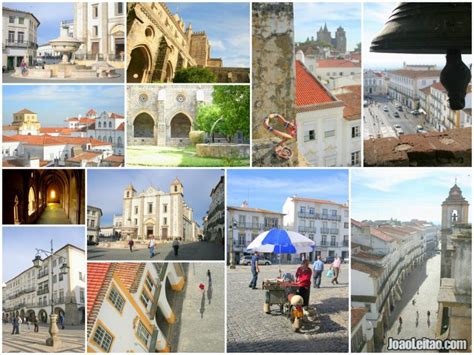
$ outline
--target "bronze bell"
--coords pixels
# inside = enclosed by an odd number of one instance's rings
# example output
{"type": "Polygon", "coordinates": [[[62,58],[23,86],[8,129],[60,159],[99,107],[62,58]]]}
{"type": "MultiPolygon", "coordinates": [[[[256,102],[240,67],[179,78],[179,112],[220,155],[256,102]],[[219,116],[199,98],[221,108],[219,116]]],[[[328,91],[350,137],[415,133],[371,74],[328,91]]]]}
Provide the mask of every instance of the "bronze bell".
{"type": "Polygon", "coordinates": [[[470,69],[461,61],[461,54],[471,54],[471,2],[465,3],[399,3],[396,7],[382,30],[372,41],[370,51],[377,52],[423,54],[446,54],[447,64],[441,73],[440,80],[448,92],[451,109],[456,110],[464,108],[467,87],[471,78],[470,69]]]}

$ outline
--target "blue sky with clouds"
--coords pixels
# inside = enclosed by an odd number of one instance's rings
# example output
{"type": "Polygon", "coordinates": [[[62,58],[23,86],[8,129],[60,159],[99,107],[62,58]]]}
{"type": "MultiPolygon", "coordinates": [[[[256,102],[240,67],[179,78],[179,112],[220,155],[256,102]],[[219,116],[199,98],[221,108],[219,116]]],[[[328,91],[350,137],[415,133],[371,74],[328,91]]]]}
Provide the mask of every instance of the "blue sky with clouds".
{"type": "Polygon", "coordinates": [[[6,125],[12,122],[14,113],[26,108],[38,114],[38,117],[43,127],[60,126],[66,126],[65,120],[69,117],[77,117],[78,114],[84,115],[90,108],[94,108],[98,112],[108,111],[115,112],[120,114],[124,114],[124,90],[123,86],[111,85],[10,85],[8,86],[3,86],[3,124],[6,125]]]}
{"type": "Polygon", "coordinates": [[[53,247],[55,251],[67,244],[71,244],[84,250],[85,244],[85,231],[84,227],[3,227],[3,278],[2,283],[9,280],[20,273],[33,266],[32,261],[36,254],[35,248],[50,250],[50,240],[53,239],[53,247]]]}
{"type": "Polygon", "coordinates": [[[74,6],[73,2],[42,3],[26,2],[16,2],[14,3],[8,2],[3,4],[4,7],[31,12],[40,21],[40,25],[38,28],[38,44],[44,44],[55,38],[59,37],[60,23],[63,20],[74,20],[74,6]]]}
{"type": "Polygon", "coordinates": [[[174,3],[168,2],[167,5],[173,13],[177,13],[184,20],[186,28],[190,22],[194,32],[201,31],[205,31],[209,38],[211,45],[211,57],[218,58],[222,58],[224,66],[231,67],[250,67],[250,9],[248,3],[174,3]]]}
{"type": "MultiPolygon", "coordinates": [[[[445,55],[413,54],[374,53],[369,51],[371,42],[383,28],[397,3],[369,2],[364,4],[364,42],[362,47],[364,68],[369,68],[382,70],[385,69],[398,69],[402,67],[404,62],[408,64],[436,64],[440,70],[445,66],[445,55]]],[[[468,65],[473,62],[470,55],[463,55],[463,61],[468,65]]]]}
{"type": "Polygon", "coordinates": [[[184,200],[193,210],[193,218],[200,225],[202,225],[202,218],[205,216],[211,201],[210,194],[212,190],[219,181],[220,177],[224,175],[223,171],[219,169],[129,169],[98,170],[89,169],[87,175],[88,181],[87,191],[88,195],[87,198],[88,204],[102,209],[103,215],[101,222],[102,226],[112,225],[113,215],[122,215],[123,211],[123,191],[131,182],[135,189],[139,193],[152,186],[165,192],[169,192],[170,185],[177,176],[184,187],[184,200]]]}
{"type": "Polygon", "coordinates": [[[357,43],[361,42],[361,5],[358,3],[294,3],[294,15],[295,41],[300,42],[304,41],[309,37],[314,36],[316,39],[316,33],[326,22],[328,28],[333,38],[338,27],[342,26],[346,32],[348,50],[353,50],[357,43]]]}
{"type": "Polygon", "coordinates": [[[260,208],[276,211],[281,211],[283,205],[287,197],[290,197],[296,194],[300,197],[304,197],[330,200],[340,203],[346,203],[348,200],[348,174],[347,170],[341,169],[256,169],[252,170],[246,169],[229,169],[227,174],[228,178],[227,193],[227,202],[228,206],[240,206],[243,201],[248,201],[249,207],[260,208]]]}
{"type": "Polygon", "coordinates": [[[448,195],[450,189],[454,184],[456,178],[465,198],[472,204],[471,172],[469,168],[453,168],[449,169],[435,168],[387,168],[366,169],[353,169],[351,177],[352,182],[351,199],[351,217],[357,220],[372,219],[387,219],[394,218],[405,221],[415,218],[429,221],[439,224],[441,220],[441,205],[448,195]]]}

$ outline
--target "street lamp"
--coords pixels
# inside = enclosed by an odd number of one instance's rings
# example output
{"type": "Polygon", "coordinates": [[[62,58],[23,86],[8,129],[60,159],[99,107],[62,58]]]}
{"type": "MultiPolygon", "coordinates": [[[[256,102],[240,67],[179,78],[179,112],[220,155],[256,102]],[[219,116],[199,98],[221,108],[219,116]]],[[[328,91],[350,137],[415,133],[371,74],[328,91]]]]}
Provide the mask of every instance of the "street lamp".
{"type": "MultiPolygon", "coordinates": [[[[53,260],[55,257],[53,249],[53,239],[50,242],[50,251],[45,250],[36,248],[36,255],[32,261],[35,268],[40,268],[43,266],[44,262],[40,254],[43,253],[46,257],[50,256],[51,258],[49,268],[49,282],[51,286],[50,289],[51,311],[50,316],[49,332],[50,336],[46,341],[47,346],[57,347],[61,345],[61,341],[58,334],[59,333],[59,329],[57,325],[57,320],[58,316],[54,312],[54,293],[53,289],[54,285],[53,280],[53,260]]],[[[65,262],[59,268],[59,275],[67,274],[69,267],[65,262]]],[[[59,283],[59,277],[58,280],[59,283]]]]}
{"type": "Polygon", "coordinates": [[[235,263],[234,248],[234,233],[237,229],[237,221],[234,219],[232,219],[232,223],[230,226],[231,231],[233,232],[230,239],[232,240],[228,241],[229,252],[229,256],[230,260],[229,259],[230,269],[235,269],[236,265],[235,263]]]}

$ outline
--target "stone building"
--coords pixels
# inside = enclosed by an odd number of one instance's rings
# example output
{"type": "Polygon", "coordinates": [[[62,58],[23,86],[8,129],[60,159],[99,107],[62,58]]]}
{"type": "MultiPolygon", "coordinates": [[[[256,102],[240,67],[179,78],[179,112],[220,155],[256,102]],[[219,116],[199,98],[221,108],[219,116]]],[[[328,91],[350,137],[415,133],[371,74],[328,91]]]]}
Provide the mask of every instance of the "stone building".
{"type": "Polygon", "coordinates": [[[222,58],[211,58],[211,48],[207,34],[203,32],[193,32],[191,23],[186,26],[183,19],[177,14],[171,12],[165,3],[152,2],[134,3],[128,3],[127,16],[127,83],[172,82],[177,70],[192,67],[205,67],[217,72],[218,82],[249,82],[249,69],[224,67],[222,58]]]}
{"type": "Polygon", "coordinates": [[[223,245],[224,236],[225,232],[225,225],[224,221],[225,217],[225,179],[222,175],[219,181],[210,194],[211,202],[207,216],[206,230],[204,231],[206,240],[215,242],[223,245]]]}
{"type": "Polygon", "coordinates": [[[20,169],[16,170],[8,169],[3,171],[3,224],[32,224],[40,222],[46,224],[85,224],[85,174],[83,169],[20,169]]]}
{"type": "MultiPolygon", "coordinates": [[[[54,287],[53,292],[53,308],[55,313],[64,315],[65,325],[79,325],[85,323],[85,299],[86,259],[84,250],[73,245],[67,244],[54,252],[52,261],[50,256],[44,259],[42,267],[38,270],[33,266],[6,282],[3,288],[2,301],[2,319],[9,323],[13,316],[20,316],[24,322],[27,318],[31,323],[36,316],[40,324],[48,324],[52,303],[49,285],[49,270],[52,266],[54,287]],[[59,272],[64,263],[68,266],[66,275],[59,272]]],[[[24,250],[33,250],[27,248],[24,250]]]]}
{"type": "Polygon", "coordinates": [[[125,2],[102,2],[98,3],[82,2],[76,2],[74,5],[74,37],[83,43],[75,54],[77,59],[83,59],[96,60],[97,58],[112,61],[123,61],[125,52],[125,2]]]}
{"type": "Polygon", "coordinates": [[[102,211],[100,208],[87,205],[87,242],[98,243],[101,230],[100,220],[102,215],[102,211]]]}
{"type": "Polygon", "coordinates": [[[37,29],[40,23],[33,13],[2,7],[2,27],[3,31],[2,46],[2,63],[8,70],[12,70],[20,66],[24,58],[31,67],[36,58],[38,46],[37,39],[37,29]]]}
{"type": "Polygon", "coordinates": [[[384,73],[382,72],[372,70],[368,70],[363,73],[364,87],[364,96],[379,95],[387,95],[387,79],[384,73]]]}
{"type": "Polygon", "coordinates": [[[322,25],[318,31],[317,30],[317,35],[316,39],[320,42],[324,42],[333,46],[339,53],[344,54],[347,50],[346,38],[346,34],[344,30],[340,25],[335,32],[335,37],[333,38],[330,31],[328,30],[326,22],[323,29],[322,25]]]}
{"type": "Polygon", "coordinates": [[[177,322],[180,316],[179,311],[173,301],[176,293],[180,292],[185,288],[186,282],[185,272],[181,263],[87,263],[88,276],[87,293],[87,352],[121,353],[132,352],[142,353],[169,352],[171,346],[168,333],[171,325],[177,322]]]}
{"type": "Polygon", "coordinates": [[[125,120],[124,116],[116,113],[103,111],[98,117],[94,117],[94,123],[87,127],[87,136],[107,143],[111,144],[115,155],[124,155],[124,140],[125,120]]]}
{"type": "Polygon", "coordinates": [[[153,236],[158,240],[166,241],[179,238],[183,241],[189,241],[193,239],[193,211],[191,207],[187,206],[184,199],[184,187],[177,177],[170,185],[169,192],[165,192],[152,186],[148,187],[145,191],[138,193],[130,183],[124,190],[123,201],[123,210],[121,232],[122,239],[127,240],[131,239],[146,240],[153,236]]]}
{"type": "Polygon", "coordinates": [[[127,132],[127,144],[132,145],[182,146],[190,145],[189,133],[195,120],[198,106],[203,103],[210,104],[212,100],[213,87],[208,85],[181,85],[165,86],[129,85],[127,89],[127,105],[128,109],[127,132]]]}
{"type": "Polygon", "coordinates": [[[16,129],[16,134],[23,135],[38,135],[40,132],[41,125],[38,119],[37,114],[25,108],[13,114],[13,121],[11,124],[12,127],[16,129]]]}

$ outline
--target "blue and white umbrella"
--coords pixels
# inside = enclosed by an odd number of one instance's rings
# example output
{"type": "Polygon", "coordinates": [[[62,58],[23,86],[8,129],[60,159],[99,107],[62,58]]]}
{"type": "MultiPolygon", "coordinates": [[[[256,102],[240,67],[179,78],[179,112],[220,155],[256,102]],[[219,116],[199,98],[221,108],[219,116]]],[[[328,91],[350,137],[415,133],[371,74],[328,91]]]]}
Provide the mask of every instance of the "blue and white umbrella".
{"type": "MultiPolygon", "coordinates": [[[[247,250],[253,252],[284,254],[308,253],[315,250],[315,242],[301,234],[296,232],[274,228],[260,234],[248,245],[247,250]]],[[[280,265],[281,263],[281,256],[280,259],[280,265]]]]}

